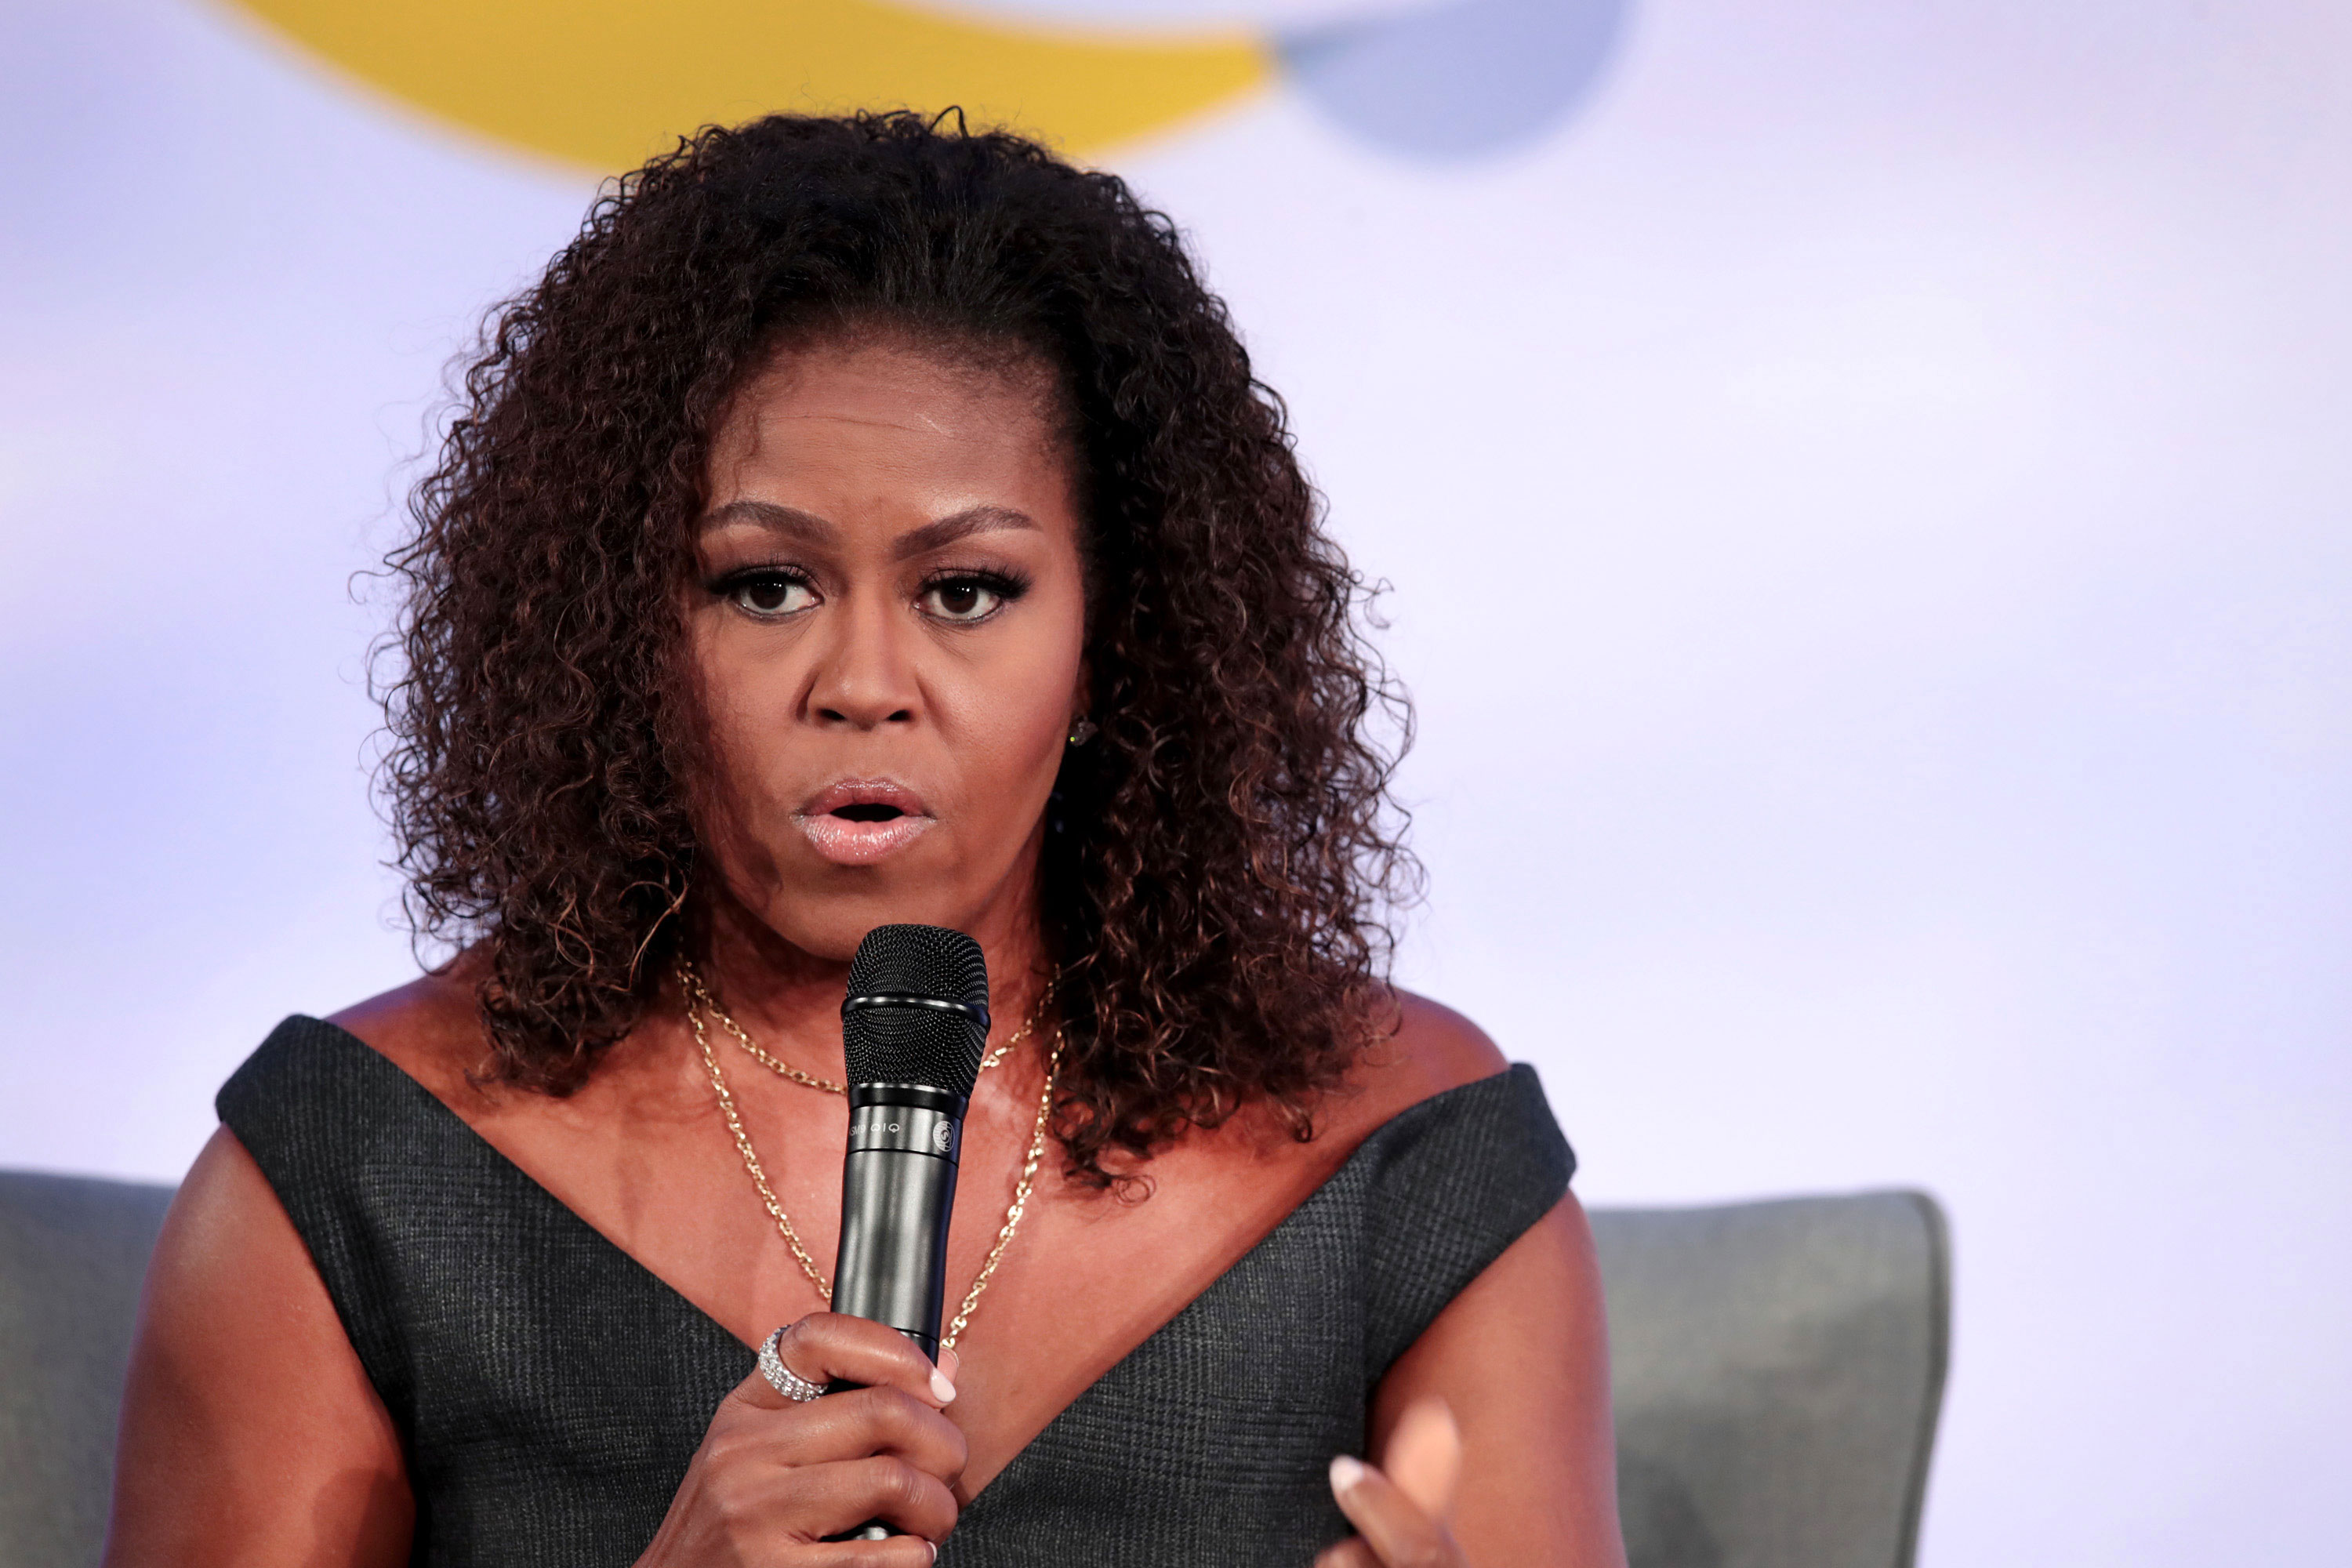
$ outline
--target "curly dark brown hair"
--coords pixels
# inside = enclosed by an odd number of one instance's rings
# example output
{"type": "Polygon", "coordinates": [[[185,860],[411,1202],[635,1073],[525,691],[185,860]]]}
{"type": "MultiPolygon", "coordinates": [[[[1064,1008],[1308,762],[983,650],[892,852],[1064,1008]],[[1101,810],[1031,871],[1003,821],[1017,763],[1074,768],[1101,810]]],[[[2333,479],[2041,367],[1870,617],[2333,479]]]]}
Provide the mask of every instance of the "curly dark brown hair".
{"type": "Polygon", "coordinates": [[[1297,1136],[1311,1136],[1313,1104],[1390,1024],[1387,911],[1418,883],[1386,788],[1411,716],[1358,629],[1361,582],[1323,532],[1276,395],[1257,382],[1222,302],[1207,290],[1171,225],[1110,174],[1075,169],[1028,141],[906,114],[777,118],[703,132],[610,186],[539,283],[495,313],[449,421],[439,463],[413,495],[414,535],[388,562],[407,594],[383,688],[390,737],[381,780],[423,938],[481,944],[488,960],[478,999],[500,1078],[563,1095],[637,1022],[681,945],[694,941],[690,785],[699,751],[675,591],[690,569],[707,442],[730,393],[783,342],[876,322],[945,345],[1034,354],[1058,375],[1085,503],[1092,709],[1101,737],[1066,759],[1042,877],[1069,1047],[1056,1125],[1072,1173],[1103,1183],[1107,1152],[1140,1160],[1189,1125],[1214,1126],[1252,1100],[1274,1104],[1297,1136]]]}

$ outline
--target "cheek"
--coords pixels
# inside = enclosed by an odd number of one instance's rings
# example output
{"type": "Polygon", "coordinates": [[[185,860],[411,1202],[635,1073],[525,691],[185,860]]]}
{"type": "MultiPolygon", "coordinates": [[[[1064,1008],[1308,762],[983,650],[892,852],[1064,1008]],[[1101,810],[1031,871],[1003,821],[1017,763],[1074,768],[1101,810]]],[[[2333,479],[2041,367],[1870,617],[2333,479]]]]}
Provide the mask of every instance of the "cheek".
{"type": "Polygon", "coordinates": [[[772,662],[751,658],[718,628],[698,627],[691,647],[707,763],[715,774],[714,802],[734,812],[759,811],[792,735],[790,679],[772,662]]]}
{"type": "Polygon", "coordinates": [[[952,745],[960,741],[974,766],[971,781],[993,814],[1035,814],[1056,776],[1073,713],[1072,697],[1080,664],[1079,628],[1074,617],[1068,625],[987,667],[965,671],[951,700],[952,712],[941,714],[952,745]]]}

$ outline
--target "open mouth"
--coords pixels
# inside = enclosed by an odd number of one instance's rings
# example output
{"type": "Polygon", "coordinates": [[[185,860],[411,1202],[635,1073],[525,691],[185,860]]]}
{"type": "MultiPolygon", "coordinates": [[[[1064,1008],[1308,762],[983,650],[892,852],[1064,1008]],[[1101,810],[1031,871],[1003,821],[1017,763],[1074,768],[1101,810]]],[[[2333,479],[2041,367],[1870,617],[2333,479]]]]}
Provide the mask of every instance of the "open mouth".
{"type": "Polygon", "coordinates": [[[793,818],[821,857],[840,865],[867,865],[889,856],[926,831],[935,822],[915,792],[892,780],[844,780],[817,792],[793,818]]]}

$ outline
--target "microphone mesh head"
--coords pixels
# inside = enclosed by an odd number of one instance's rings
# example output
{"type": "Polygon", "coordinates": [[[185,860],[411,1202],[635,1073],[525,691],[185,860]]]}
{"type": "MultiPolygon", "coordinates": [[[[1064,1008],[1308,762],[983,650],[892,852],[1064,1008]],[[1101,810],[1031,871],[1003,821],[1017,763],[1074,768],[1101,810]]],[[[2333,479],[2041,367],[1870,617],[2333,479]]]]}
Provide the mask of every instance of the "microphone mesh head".
{"type": "MultiPolygon", "coordinates": [[[[965,1015],[921,1005],[856,1007],[844,1016],[845,1072],[850,1084],[915,1083],[970,1097],[988,1034],[984,1026],[965,1015]]],[[[963,933],[927,925],[903,924],[877,927],[863,939],[851,963],[847,992],[849,996],[885,995],[926,996],[974,1007],[986,1015],[989,982],[980,944],[963,933]]]]}

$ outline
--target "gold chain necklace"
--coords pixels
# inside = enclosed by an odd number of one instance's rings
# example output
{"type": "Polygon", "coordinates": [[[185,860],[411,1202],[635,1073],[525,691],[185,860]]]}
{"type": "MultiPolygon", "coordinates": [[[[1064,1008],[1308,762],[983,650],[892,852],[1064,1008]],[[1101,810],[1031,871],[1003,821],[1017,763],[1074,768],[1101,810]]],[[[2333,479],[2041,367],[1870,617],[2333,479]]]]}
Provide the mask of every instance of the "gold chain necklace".
{"type": "MultiPolygon", "coordinates": [[[[812,1075],[778,1058],[757,1044],[743,1027],[717,1002],[690,961],[680,961],[678,977],[688,1000],[689,1016],[697,1006],[715,1016],[748,1055],[786,1079],[825,1093],[846,1096],[845,1085],[812,1075]]],[[[982,1058],[976,1072],[984,1073],[1031,1036],[1058,987],[1060,974],[1050,978],[1027,1018],[1004,1042],[982,1058]]]]}
{"type": "MultiPolygon", "coordinates": [[[[793,1081],[844,1095],[845,1089],[796,1071],[761,1050],[711,997],[690,963],[681,960],[677,973],[687,998],[687,1016],[729,1130],[764,1205],[799,1266],[829,1307],[833,1289],[802,1241],[763,1172],[717,1059],[700,1014],[708,1008],[756,1058],[793,1081]]],[[[1023,1218],[1047,1142],[1055,1088],[1065,1039],[1057,1024],[1026,1159],[998,1237],[940,1342],[942,1350],[951,1350],[965,1329],[1023,1218]]],[[[1033,1032],[1054,992],[1050,984],[1029,1020],[1000,1047],[982,1060],[982,1071],[1033,1032]]]]}

